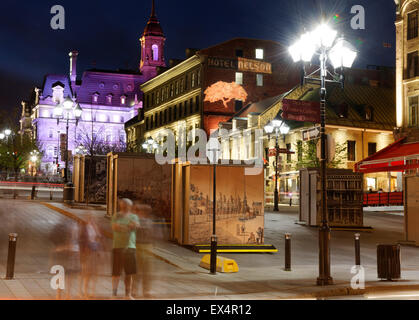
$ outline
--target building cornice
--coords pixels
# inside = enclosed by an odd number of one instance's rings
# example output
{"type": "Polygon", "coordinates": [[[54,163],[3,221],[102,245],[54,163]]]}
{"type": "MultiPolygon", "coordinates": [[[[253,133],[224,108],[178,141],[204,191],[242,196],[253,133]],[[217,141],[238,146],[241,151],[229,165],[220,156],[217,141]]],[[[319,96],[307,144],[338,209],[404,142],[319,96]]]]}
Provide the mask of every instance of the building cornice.
{"type": "Polygon", "coordinates": [[[150,80],[140,86],[141,90],[145,93],[152,90],[160,85],[189,70],[201,64],[202,63],[201,56],[195,55],[190,58],[182,62],[150,80]]]}

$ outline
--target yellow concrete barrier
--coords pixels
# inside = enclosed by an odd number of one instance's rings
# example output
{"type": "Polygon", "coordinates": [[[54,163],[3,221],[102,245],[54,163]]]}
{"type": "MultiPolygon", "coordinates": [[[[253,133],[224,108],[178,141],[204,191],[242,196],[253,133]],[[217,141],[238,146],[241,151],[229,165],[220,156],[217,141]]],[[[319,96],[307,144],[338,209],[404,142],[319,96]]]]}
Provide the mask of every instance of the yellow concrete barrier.
{"type": "MultiPolygon", "coordinates": [[[[216,267],[217,272],[226,273],[235,273],[239,271],[239,269],[238,265],[235,260],[226,258],[225,257],[217,256],[217,269],[216,267]]],[[[210,270],[210,261],[211,255],[207,253],[202,259],[200,263],[200,267],[210,270]]]]}

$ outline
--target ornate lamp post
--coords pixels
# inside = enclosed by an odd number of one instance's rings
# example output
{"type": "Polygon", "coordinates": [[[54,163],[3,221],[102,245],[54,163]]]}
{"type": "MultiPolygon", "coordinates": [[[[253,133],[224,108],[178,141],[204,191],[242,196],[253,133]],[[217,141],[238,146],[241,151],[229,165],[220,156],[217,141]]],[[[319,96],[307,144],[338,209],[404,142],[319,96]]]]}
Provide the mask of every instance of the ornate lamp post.
{"type": "Polygon", "coordinates": [[[60,120],[64,120],[66,123],[66,143],[65,164],[65,168],[64,181],[67,185],[68,181],[68,139],[69,121],[74,118],[76,122],[76,127],[78,124],[78,122],[81,117],[82,113],[82,109],[79,104],[74,102],[71,98],[67,97],[62,104],[58,104],[54,109],[54,116],[57,120],[57,125],[59,124],[60,120]]]}
{"type": "Polygon", "coordinates": [[[278,179],[278,169],[279,151],[280,151],[278,138],[280,134],[285,135],[289,133],[290,128],[283,121],[277,120],[273,120],[265,126],[264,130],[268,135],[269,139],[274,132],[276,138],[275,149],[276,152],[275,157],[275,179],[274,202],[274,212],[279,212],[279,202],[278,179]]]}
{"type": "Polygon", "coordinates": [[[319,276],[316,283],[323,286],[332,284],[333,280],[330,274],[330,250],[329,246],[330,234],[330,228],[328,223],[327,208],[326,162],[326,133],[325,129],[326,111],[326,82],[339,83],[344,89],[344,67],[349,68],[351,67],[357,55],[356,49],[347,41],[342,38],[337,38],[337,32],[325,24],[323,24],[313,31],[305,33],[301,37],[289,50],[294,62],[303,62],[304,69],[304,62],[311,62],[313,55],[319,56],[320,64],[320,68],[308,75],[304,72],[304,82],[320,84],[321,88],[320,95],[321,136],[321,169],[320,173],[321,177],[321,215],[322,219],[321,226],[319,230],[319,276]],[[334,71],[332,74],[328,69],[327,64],[328,60],[332,64],[334,71]],[[335,70],[341,70],[337,74],[335,70]]]}

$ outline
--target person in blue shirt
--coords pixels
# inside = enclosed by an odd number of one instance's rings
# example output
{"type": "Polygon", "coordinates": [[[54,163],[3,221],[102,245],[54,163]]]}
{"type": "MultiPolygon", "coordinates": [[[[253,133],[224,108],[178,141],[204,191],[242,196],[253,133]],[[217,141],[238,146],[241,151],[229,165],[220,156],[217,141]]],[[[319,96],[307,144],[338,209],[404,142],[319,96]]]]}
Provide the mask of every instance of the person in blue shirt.
{"type": "Polygon", "coordinates": [[[123,199],[119,201],[119,211],[112,219],[113,241],[113,258],[112,277],[113,297],[117,297],[117,289],[119,284],[119,280],[123,269],[125,273],[125,297],[129,299],[133,299],[131,294],[132,292],[132,288],[133,276],[137,273],[136,252],[136,232],[140,225],[140,222],[137,215],[133,214],[132,211],[133,202],[128,199],[123,199]]]}

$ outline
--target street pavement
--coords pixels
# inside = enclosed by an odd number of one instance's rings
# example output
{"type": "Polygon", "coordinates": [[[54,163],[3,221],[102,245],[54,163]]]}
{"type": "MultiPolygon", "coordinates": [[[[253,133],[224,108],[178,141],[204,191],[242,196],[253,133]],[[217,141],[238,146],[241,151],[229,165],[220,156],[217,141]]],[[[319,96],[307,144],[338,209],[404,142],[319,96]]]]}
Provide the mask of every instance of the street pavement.
{"type": "MultiPolygon", "coordinates": [[[[350,270],[354,265],[354,231],[332,231],[331,248],[332,275],[334,279],[334,286],[316,287],[316,280],[318,273],[318,233],[317,229],[297,224],[299,210],[283,206],[280,213],[266,213],[265,226],[265,243],[275,245],[280,251],[276,254],[222,254],[236,260],[240,268],[239,273],[210,275],[207,270],[198,266],[203,255],[189,250],[167,240],[159,241],[152,250],[152,282],[151,299],[174,299],[189,300],[202,299],[251,300],[288,299],[345,298],[350,293],[352,299],[363,299],[380,295],[385,297],[390,295],[397,296],[399,292],[408,292],[404,298],[417,299],[419,294],[419,248],[402,246],[402,279],[394,282],[381,281],[377,278],[376,255],[376,245],[382,243],[395,243],[403,238],[403,217],[382,212],[365,212],[365,225],[373,228],[372,232],[361,232],[361,263],[365,270],[366,286],[365,290],[354,290],[349,287],[353,275],[350,270]],[[292,272],[284,271],[284,233],[292,233],[292,272]]],[[[3,222],[0,227],[0,299],[55,299],[56,293],[50,286],[50,267],[56,264],[54,251],[70,231],[73,224],[93,216],[106,238],[106,251],[101,261],[95,299],[111,299],[110,261],[111,237],[110,221],[105,216],[105,211],[97,208],[78,209],[70,208],[62,203],[0,199],[0,217],[3,222]],[[19,233],[14,280],[4,280],[7,254],[7,235],[11,232],[19,233]]],[[[73,298],[77,298],[77,284],[73,293],[73,298]]],[[[124,291],[122,283],[119,290],[121,297],[124,291]]]]}

